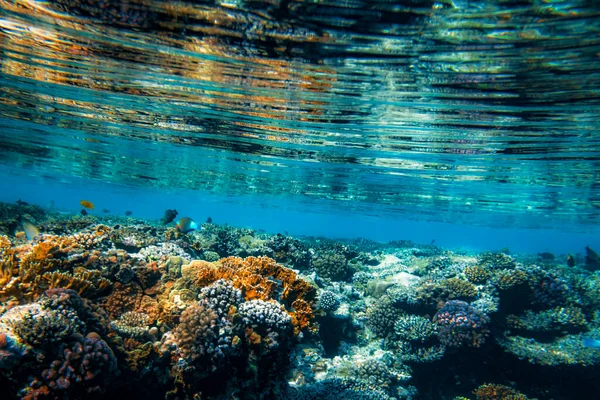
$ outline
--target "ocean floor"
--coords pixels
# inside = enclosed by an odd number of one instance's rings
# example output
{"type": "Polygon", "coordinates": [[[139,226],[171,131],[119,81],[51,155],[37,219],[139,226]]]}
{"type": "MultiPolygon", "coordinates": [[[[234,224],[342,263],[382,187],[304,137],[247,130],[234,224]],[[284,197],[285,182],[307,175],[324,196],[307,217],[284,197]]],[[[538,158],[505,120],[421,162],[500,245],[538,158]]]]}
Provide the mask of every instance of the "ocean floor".
{"type": "Polygon", "coordinates": [[[272,234],[205,221],[197,226],[166,213],[163,220],[152,221],[126,217],[61,214],[21,202],[14,204],[0,203],[0,382],[3,399],[88,399],[99,398],[190,399],[595,399],[600,388],[600,257],[582,242],[582,255],[554,254],[513,254],[509,251],[472,253],[405,241],[381,243],[360,239],[346,241],[272,234]]]}

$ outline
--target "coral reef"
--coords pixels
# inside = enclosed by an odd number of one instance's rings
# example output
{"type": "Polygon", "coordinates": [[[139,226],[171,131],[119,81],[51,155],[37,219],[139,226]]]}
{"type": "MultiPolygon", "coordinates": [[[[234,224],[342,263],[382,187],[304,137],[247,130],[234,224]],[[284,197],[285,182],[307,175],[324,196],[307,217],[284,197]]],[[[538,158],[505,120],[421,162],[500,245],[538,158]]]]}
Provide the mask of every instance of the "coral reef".
{"type": "Polygon", "coordinates": [[[106,398],[187,399],[201,398],[278,399],[399,399],[426,398],[527,399],[523,393],[540,398],[592,398],[600,387],[595,380],[600,366],[600,280],[590,248],[586,266],[580,253],[568,265],[566,256],[460,252],[406,241],[379,243],[364,240],[334,241],[323,238],[297,238],[208,223],[202,229],[184,234],[160,222],[110,216],[68,216],[20,203],[0,210],[0,306],[0,380],[5,398],[46,399],[106,398]],[[22,213],[40,232],[29,239],[20,230],[15,214],[22,213]]]}

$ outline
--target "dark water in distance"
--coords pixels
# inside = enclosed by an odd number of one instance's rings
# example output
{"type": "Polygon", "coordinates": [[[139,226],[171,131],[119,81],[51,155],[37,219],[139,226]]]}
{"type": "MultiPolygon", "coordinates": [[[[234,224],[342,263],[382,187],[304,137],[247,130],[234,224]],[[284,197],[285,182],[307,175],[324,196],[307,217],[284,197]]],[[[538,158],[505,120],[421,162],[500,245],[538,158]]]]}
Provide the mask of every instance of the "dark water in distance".
{"type": "MultiPolygon", "coordinates": [[[[252,195],[273,197],[281,201],[329,201],[323,211],[340,209],[386,218],[399,215],[414,219],[502,227],[562,229],[587,232],[595,230],[600,218],[600,5],[593,1],[318,1],[207,1],[27,1],[0,1],[0,164],[4,173],[49,181],[64,176],[136,188],[141,191],[156,188],[166,191],[191,190],[222,196],[252,195]]],[[[14,196],[23,196],[13,185],[14,196]]]]}

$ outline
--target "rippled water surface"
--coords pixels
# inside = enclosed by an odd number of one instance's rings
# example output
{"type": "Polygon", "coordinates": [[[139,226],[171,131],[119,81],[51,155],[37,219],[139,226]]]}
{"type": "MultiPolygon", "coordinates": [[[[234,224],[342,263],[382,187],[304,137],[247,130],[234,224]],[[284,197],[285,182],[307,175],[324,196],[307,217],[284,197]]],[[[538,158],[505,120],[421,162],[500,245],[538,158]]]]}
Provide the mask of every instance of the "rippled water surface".
{"type": "Polygon", "coordinates": [[[516,224],[524,227],[564,224],[591,226],[600,222],[600,6],[593,1],[365,1],[130,1],[104,0],[0,1],[0,164],[36,177],[75,176],[129,186],[203,190],[223,195],[253,194],[339,201],[352,208],[378,214],[399,213],[437,221],[458,220],[480,224],[516,224]]]}

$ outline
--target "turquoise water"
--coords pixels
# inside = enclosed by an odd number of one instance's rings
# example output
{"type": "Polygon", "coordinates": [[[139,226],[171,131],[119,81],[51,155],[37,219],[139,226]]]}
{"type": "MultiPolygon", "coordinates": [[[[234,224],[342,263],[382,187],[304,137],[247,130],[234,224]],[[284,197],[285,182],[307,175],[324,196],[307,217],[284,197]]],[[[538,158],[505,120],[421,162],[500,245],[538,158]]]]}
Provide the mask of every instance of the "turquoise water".
{"type": "Polygon", "coordinates": [[[505,237],[523,236],[530,245],[522,250],[580,251],[584,245],[597,243],[600,199],[598,193],[598,11],[587,2],[488,2],[479,6],[466,3],[416,1],[404,8],[387,3],[285,5],[286,13],[267,3],[210,3],[185,8],[184,3],[134,3],[125,11],[116,12],[108,1],[105,11],[64,1],[32,2],[2,4],[1,34],[0,158],[5,174],[22,177],[23,189],[13,183],[4,192],[4,200],[28,199],[44,206],[52,200],[65,209],[76,210],[78,197],[102,198],[124,186],[146,200],[127,206],[146,218],[159,215],[167,203],[184,209],[191,202],[220,203],[223,196],[232,207],[228,211],[208,210],[221,220],[265,229],[336,236],[341,232],[325,229],[317,218],[342,211],[345,236],[367,236],[381,241],[405,237],[459,246],[443,236],[464,238],[464,246],[495,248],[516,245],[505,237]],[[249,221],[244,208],[248,198],[291,222],[286,230],[268,214],[249,221]],[[443,229],[449,234],[427,235],[425,222],[460,225],[443,229]],[[57,180],[80,196],[58,196],[51,192],[57,180]],[[475,226],[502,228],[485,235],[498,238],[482,242],[475,226]],[[313,214],[305,223],[294,223],[294,213],[313,214]],[[408,229],[394,230],[390,221],[397,221],[408,229]],[[41,188],[49,186],[33,195],[27,184],[41,188]],[[386,226],[371,233],[366,224],[386,226]],[[571,232],[576,239],[563,245],[571,232]],[[369,16],[359,17],[361,6],[369,16]]]}

